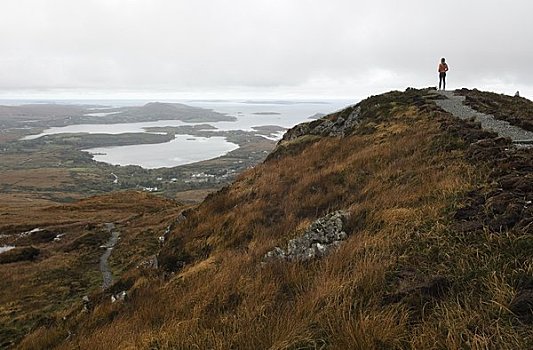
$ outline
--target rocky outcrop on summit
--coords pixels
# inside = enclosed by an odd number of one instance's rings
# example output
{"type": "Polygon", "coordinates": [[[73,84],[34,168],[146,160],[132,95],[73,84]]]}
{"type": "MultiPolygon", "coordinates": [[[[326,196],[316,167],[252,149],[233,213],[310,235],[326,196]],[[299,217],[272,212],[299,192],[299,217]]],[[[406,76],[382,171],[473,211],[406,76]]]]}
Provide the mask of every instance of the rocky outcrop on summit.
{"type": "Polygon", "coordinates": [[[323,256],[328,253],[331,249],[338,246],[341,242],[347,238],[347,234],[344,230],[344,223],[349,213],[342,211],[336,211],[314,221],[301,237],[290,240],[286,250],[277,247],[265,254],[264,259],[266,262],[275,259],[304,261],[323,256]]]}
{"type": "Polygon", "coordinates": [[[361,108],[359,107],[350,107],[338,113],[335,113],[314,121],[300,124],[287,131],[280,142],[291,141],[305,135],[328,136],[336,137],[337,136],[343,137],[351,131],[359,124],[359,119],[361,108]]]}

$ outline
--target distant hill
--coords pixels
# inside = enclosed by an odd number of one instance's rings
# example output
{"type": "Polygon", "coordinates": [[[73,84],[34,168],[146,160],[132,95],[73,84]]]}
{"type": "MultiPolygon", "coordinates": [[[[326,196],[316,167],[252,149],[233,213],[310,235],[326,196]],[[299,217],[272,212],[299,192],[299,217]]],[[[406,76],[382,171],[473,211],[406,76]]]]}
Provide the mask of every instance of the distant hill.
{"type": "MultiPolygon", "coordinates": [[[[461,120],[439,108],[434,101],[445,98],[431,89],[409,89],[370,97],[343,110],[297,126],[288,131],[265,162],[243,173],[234,183],[207,197],[200,205],[184,210],[167,203],[150,204],[150,196],[131,198],[143,205],[127,209],[138,213],[120,222],[120,230],[131,238],[114,263],[120,277],[109,290],[91,293],[90,306],[75,298],[32,324],[31,332],[19,344],[22,349],[44,348],[269,349],[426,349],[454,348],[529,349],[533,343],[533,283],[531,259],[533,243],[533,148],[519,148],[471,120],[461,120]],[[128,255],[127,251],[150,242],[152,249],[128,255]],[[149,257],[157,251],[157,269],[149,257]],[[123,295],[125,300],[111,301],[123,295]]],[[[164,115],[182,107],[151,104],[141,107],[164,115]]],[[[10,268],[32,267],[35,262],[14,263],[10,268]]],[[[66,212],[78,210],[76,204],[64,206],[66,212]]],[[[499,108],[513,110],[503,98],[499,108]]],[[[45,253],[37,261],[54,261],[45,253]]]]}
{"type": "Polygon", "coordinates": [[[228,121],[233,121],[237,119],[233,116],[229,116],[210,110],[197,107],[192,107],[184,104],[176,103],[170,103],[152,102],[140,107],[129,107],[118,109],[118,113],[114,115],[114,118],[141,117],[148,116],[153,119],[164,119],[181,120],[187,122],[205,122],[228,121]]]}
{"type": "Polygon", "coordinates": [[[4,106],[0,105],[0,118],[8,118],[25,119],[29,118],[36,119],[43,119],[53,117],[64,117],[76,115],[81,115],[88,110],[85,106],[68,105],[54,104],[26,104],[28,105],[12,106],[4,106]]]}
{"type": "Polygon", "coordinates": [[[175,103],[151,102],[143,106],[111,108],[107,107],[100,107],[95,110],[94,106],[84,105],[38,104],[15,106],[0,106],[0,127],[6,128],[21,127],[40,127],[63,126],[77,124],[98,124],[127,123],[162,120],[180,120],[186,122],[202,122],[235,121],[235,117],[216,112],[212,110],[175,103]],[[91,114],[95,113],[111,113],[106,117],[91,114]]]}

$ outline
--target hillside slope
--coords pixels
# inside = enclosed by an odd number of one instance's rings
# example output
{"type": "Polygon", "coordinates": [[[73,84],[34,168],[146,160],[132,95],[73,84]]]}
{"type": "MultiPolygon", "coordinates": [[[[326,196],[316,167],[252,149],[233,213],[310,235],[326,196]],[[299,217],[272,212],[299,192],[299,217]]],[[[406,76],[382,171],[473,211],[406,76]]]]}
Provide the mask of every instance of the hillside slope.
{"type": "Polygon", "coordinates": [[[261,349],[379,349],[504,348],[524,349],[533,347],[533,260],[532,149],[518,149],[472,122],[458,120],[437,107],[434,100],[440,97],[432,91],[410,89],[371,97],[345,110],[291,129],[264,163],[244,173],[231,185],[208,197],[201,205],[184,213],[185,218],[172,229],[159,255],[160,268],[156,271],[138,271],[129,275],[133,279],[126,301],[113,304],[105,298],[91,310],[38,328],[23,341],[20,348],[32,348],[261,349]],[[344,233],[329,250],[315,243],[307,250],[297,246],[337,210],[343,212],[340,224],[344,233]],[[314,259],[299,255],[287,259],[278,253],[268,254],[277,246],[280,250],[314,252],[314,259]]]}
{"type": "Polygon", "coordinates": [[[79,306],[84,296],[96,300],[111,293],[128,279],[128,271],[157,252],[159,247],[158,238],[173,221],[182,209],[177,203],[141,192],[116,192],[111,194],[87,198],[72,204],[59,204],[41,200],[29,200],[26,196],[4,195],[0,204],[0,248],[9,247],[13,249],[0,253],[0,349],[8,347],[33,329],[53,323],[54,318],[70,317],[73,311],[76,315],[80,310],[79,306]],[[99,267],[101,257],[106,252],[110,253],[107,264],[111,279],[123,275],[124,279],[102,294],[103,277],[99,267]],[[120,238],[112,251],[106,250],[111,228],[120,233],[120,238]]]}

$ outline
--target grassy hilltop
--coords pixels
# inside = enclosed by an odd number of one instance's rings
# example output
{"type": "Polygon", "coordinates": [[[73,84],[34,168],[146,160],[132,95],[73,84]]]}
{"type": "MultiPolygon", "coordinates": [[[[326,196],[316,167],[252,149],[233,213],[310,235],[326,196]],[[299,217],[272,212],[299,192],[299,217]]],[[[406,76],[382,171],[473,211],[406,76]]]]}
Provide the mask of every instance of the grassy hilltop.
{"type": "MultiPolygon", "coordinates": [[[[123,246],[136,252],[116,254],[124,267],[116,269],[122,277],[109,291],[91,293],[92,306],[84,312],[79,298],[49,312],[47,320],[34,320],[28,335],[17,345],[23,349],[59,348],[104,349],[136,348],[147,349],[477,349],[533,349],[533,149],[516,149],[510,142],[480,128],[475,122],[458,120],[437,107],[433,90],[409,90],[369,97],[358,104],[290,130],[265,162],[241,174],[234,183],[207,197],[200,205],[186,209],[148,194],[137,200],[144,214],[127,220],[122,215],[120,229],[124,237],[139,237],[123,246]],[[339,209],[347,213],[342,225],[349,237],[325,256],[307,260],[264,259],[266,253],[298,237],[316,220],[339,209]],[[174,223],[163,245],[144,250],[138,246],[150,242],[170,223],[174,223]],[[158,251],[159,269],[140,268],[135,262],[158,251]],[[111,303],[110,296],[123,290],[128,291],[125,301],[111,303]]],[[[498,104],[521,120],[529,117],[512,97],[498,98],[498,104]]],[[[27,269],[51,259],[42,253],[37,259],[3,265],[4,269],[27,269]]],[[[470,103],[475,108],[482,108],[479,96],[470,103]]],[[[529,112],[533,102],[519,99],[529,112]]],[[[63,209],[76,211],[79,204],[68,204],[63,209]]]]}

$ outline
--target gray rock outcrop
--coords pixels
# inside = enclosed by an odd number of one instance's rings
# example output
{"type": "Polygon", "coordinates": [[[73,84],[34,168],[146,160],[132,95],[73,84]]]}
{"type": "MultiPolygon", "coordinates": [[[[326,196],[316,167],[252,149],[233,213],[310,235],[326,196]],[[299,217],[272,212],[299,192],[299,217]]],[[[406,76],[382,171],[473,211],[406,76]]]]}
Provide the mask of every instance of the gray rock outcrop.
{"type": "MultiPolygon", "coordinates": [[[[302,136],[307,135],[327,136],[334,137],[338,136],[343,137],[357,125],[359,125],[360,107],[347,107],[353,109],[346,118],[339,115],[335,120],[330,120],[331,116],[326,116],[320,119],[310,122],[299,124],[288,131],[283,137],[282,141],[290,141],[302,136]]],[[[339,112],[339,114],[347,114],[345,109],[343,112],[339,112]]]]}
{"type": "Polygon", "coordinates": [[[141,261],[137,266],[138,269],[157,270],[159,267],[158,258],[157,260],[157,255],[153,255],[151,256],[145,260],[141,261]]]}
{"type": "Polygon", "coordinates": [[[347,238],[347,233],[344,231],[345,221],[349,214],[344,211],[336,211],[318,219],[309,226],[301,237],[291,239],[288,243],[286,250],[276,247],[264,255],[264,262],[279,259],[293,261],[304,261],[323,256],[338,245],[347,238]]]}
{"type": "Polygon", "coordinates": [[[111,295],[111,302],[114,303],[118,301],[125,301],[127,296],[127,292],[125,291],[123,291],[117,294],[111,295]]]}

